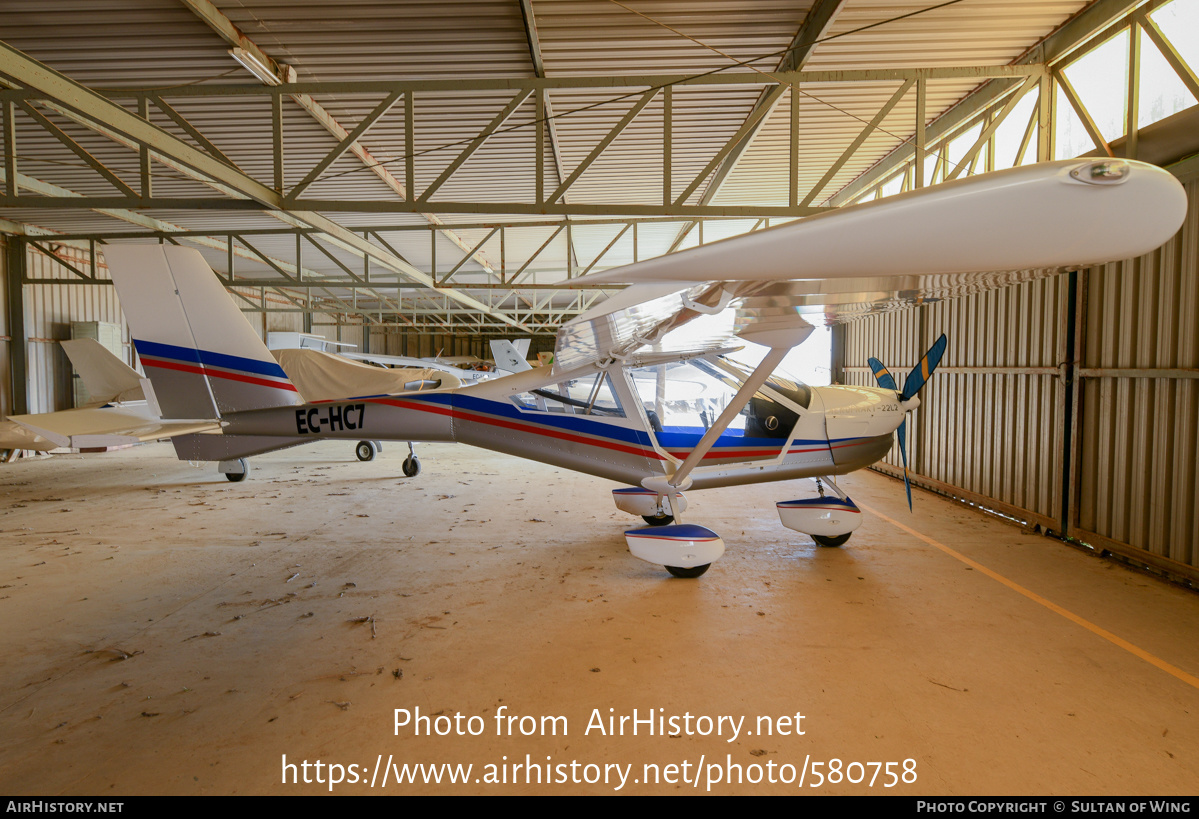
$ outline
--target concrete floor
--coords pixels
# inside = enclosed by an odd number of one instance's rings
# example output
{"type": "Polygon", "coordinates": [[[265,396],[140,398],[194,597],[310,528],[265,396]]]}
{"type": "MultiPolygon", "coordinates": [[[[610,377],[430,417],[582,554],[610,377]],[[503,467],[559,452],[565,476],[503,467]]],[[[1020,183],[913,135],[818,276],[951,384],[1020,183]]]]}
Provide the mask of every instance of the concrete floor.
{"type": "Polygon", "coordinates": [[[329,763],[343,766],[334,793],[598,793],[627,792],[796,793],[808,793],[999,794],[1194,794],[1199,777],[1199,596],[917,491],[912,516],[896,481],[860,472],[842,483],[867,512],[859,532],[841,549],[823,549],[779,525],[773,502],[810,494],[810,481],[692,493],[689,520],[719,531],[730,550],[701,580],[679,580],[628,555],[620,532],[636,520],[614,510],[604,481],[453,445],[421,446],[424,471],[414,480],[401,477],[402,446],[392,445],[373,463],[357,463],[349,443],[328,442],[256,459],[249,481],[238,484],[180,462],[165,443],[94,456],[58,456],[0,467],[0,792],[33,794],[292,793],[328,791],[329,763]],[[381,784],[391,764],[472,764],[467,784],[381,784]],[[600,733],[596,717],[631,716],[677,718],[664,732],[600,733]],[[412,724],[395,729],[395,709],[444,719],[420,725],[450,730],[449,736],[414,736],[412,724]],[[530,719],[497,723],[496,714],[530,719]]]}

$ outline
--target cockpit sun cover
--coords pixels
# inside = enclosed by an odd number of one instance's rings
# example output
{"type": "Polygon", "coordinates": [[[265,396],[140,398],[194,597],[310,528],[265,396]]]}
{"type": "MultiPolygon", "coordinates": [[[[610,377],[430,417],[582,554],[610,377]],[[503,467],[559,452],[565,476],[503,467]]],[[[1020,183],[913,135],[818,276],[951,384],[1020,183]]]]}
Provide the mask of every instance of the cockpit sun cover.
{"type": "Polygon", "coordinates": [[[455,376],[440,370],[408,368],[387,369],[354,361],[312,349],[282,349],[271,351],[303,399],[307,402],[337,400],[402,393],[420,389],[460,387],[460,380],[455,376]]]}

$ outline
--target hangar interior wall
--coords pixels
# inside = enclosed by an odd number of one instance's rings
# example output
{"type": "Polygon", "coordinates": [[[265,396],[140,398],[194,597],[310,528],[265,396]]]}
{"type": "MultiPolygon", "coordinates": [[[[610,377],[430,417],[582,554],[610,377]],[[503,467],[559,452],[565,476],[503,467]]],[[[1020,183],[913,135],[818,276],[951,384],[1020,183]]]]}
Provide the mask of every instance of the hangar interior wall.
{"type": "MultiPolygon", "coordinates": [[[[837,355],[845,383],[874,385],[865,359],[877,356],[894,373],[907,373],[942,331],[950,342],[940,369],[921,395],[923,405],[908,423],[909,466],[913,482],[1194,580],[1199,576],[1199,372],[1199,181],[1184,179],[1190,205],[1183,228],[1168,244],[1146,256],[909,310],[871,316],[846,325],[837,355]]],[[[878,470],[902,477],[897,446],[878,470]]]]}

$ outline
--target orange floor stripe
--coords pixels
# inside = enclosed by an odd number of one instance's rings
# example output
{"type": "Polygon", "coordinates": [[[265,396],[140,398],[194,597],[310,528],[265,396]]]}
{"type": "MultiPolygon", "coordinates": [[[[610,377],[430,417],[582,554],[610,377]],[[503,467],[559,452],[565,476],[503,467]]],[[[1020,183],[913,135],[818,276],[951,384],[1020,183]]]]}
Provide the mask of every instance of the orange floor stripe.
{"type": "Polygon", "coordinates": [[[858,503],[859,507],[893,526],[934,547],[1024,596],[1069,620],[1193,687],[1199,689],[1199,678],[1188,673],[1100,627],[967,557],[947,546],[873,509],[858,503]]]}

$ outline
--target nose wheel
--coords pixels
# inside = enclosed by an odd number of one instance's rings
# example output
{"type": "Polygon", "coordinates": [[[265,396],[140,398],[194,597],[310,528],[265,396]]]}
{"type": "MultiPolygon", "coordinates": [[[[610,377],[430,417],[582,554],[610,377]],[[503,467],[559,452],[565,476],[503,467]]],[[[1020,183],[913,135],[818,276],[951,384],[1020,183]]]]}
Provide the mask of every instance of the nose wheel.
{"type": "Polygon", "coordinates": [[[675,577],[682,578],[698,578],[707,571],[711,564],[710,563],[688,568],[665,565],[666,570],[675,577]]]}
{"type": "Polygon", "coordinates": [[[850,539],[851,533],[847,533],[842,535],[834,536],[811,535],[815,543],[822,547],[838,547],[844,544],[850,539]]]}

